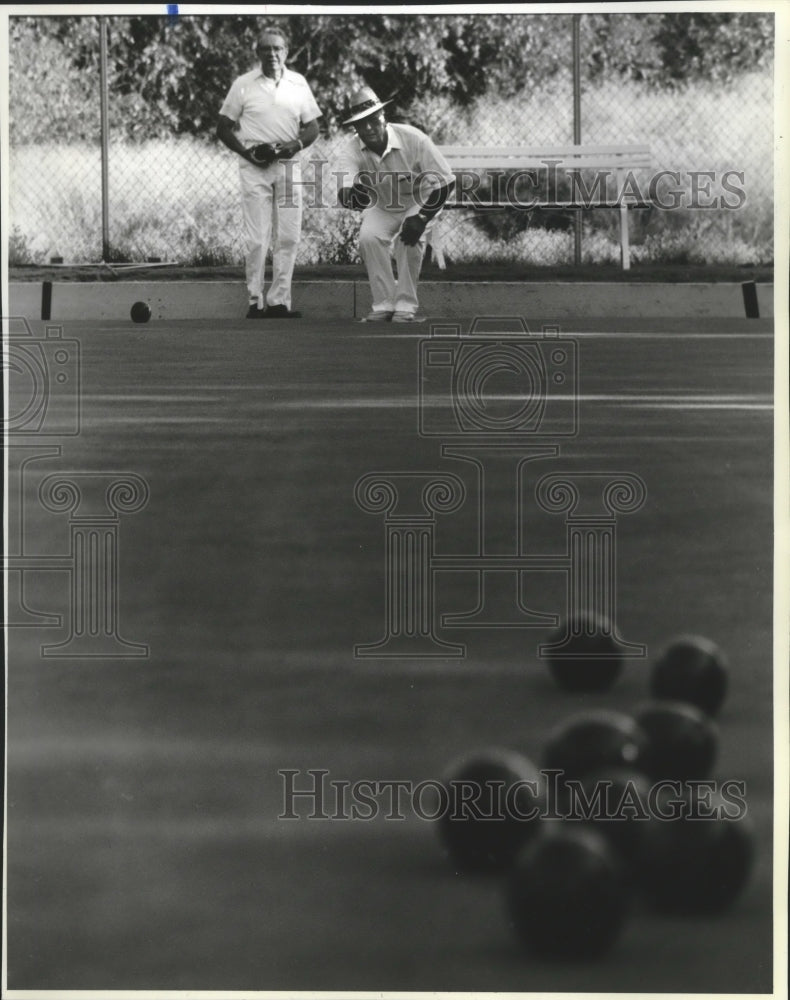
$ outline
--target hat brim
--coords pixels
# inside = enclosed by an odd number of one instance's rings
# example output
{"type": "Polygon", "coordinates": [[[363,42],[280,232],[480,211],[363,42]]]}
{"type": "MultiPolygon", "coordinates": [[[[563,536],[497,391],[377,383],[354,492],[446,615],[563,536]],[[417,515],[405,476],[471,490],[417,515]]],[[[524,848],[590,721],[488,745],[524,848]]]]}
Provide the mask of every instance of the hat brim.
{"type": "Polygon", "coordinates": [[[392,100],[388,100],[383,102],[379,102],[372,107],[368,108],[361,112],[348,118],[341,122],[343,126],[351,124],[357,121],[373,115],[386,106],[392,103],[392,100]]]}

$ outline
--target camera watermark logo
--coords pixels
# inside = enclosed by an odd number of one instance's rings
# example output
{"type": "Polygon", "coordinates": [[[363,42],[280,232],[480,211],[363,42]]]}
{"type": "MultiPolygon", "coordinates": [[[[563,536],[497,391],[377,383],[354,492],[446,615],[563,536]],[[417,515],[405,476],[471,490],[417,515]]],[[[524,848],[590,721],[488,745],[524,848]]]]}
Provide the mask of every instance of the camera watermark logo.
{"type": "MultiPolygon", "coordinates": [[[[523,317],[476,317],[466,334],[458,324],[436,324],[419,344],[418,435],[428,441],[438,440],[440,458],[466,464],[466,470],[411,473],[403,470],[367,473],[358,480],[353,494],[360,510],[384,517],[384,635],[379,641],[355,646],[357,657],[464,657],[466,646],[440,636],[440,628],[492,629],[554,627],[564,618],[567,627],[582,614],[608,625],[607,635],[622,657],[645,657],[646,646],[621,639],[616,624],[617,565],[617,518],[640,510],[648,492],[640,476],[620,470],[578,471],[573,468],[541,474],[545,462],[558,460],[562,445],[579,434],[579,344],[551,324],[533,335],[523,317]],[[475,535],[464,550],[440,551],[436,542],[438,521],[459,512],[467,502],[476,503],[475,535]],[[538,515],[565,515],[565,548],[551,553],[534,549],[526,516],[529,510],[538,515]],[[475,582],[477,598],[469,610],[437,609],[438,574],[462,574],[475,582]],[[532,607],[544,590],[545,577],[535,575],[557,573],[565,580],[565,608],[532,607]],[[475,487],[468,488],[461,473],[471,474],[475,487]],[[529,597],[529,580],[536,598],[529,597]]],[[[554,655],[575,639],[570,630],[558,644],[540,646],[539,656],[554,655]]]]}
{"type": "Polygon", "coordinates": [[[62,458],[63,445],[57,442],[82,434],[81,353],[79,340],[64,337],[62,327],[49,325],[39,334],[24,317],[3,319],[3,370],[6,404],[2,419],[7,469],[7,550],[2,561],[8,583],[5,624],[9,628],[67,630],[64,640],[41,643],[42,657],[136,657],[149,655],[145,643],[129,642],[120,635],[119,612],[120,548],[119,529],[121,516],[140,512],[149,500],[148,482],[134,472],[74,471],[54,472],[47,466],[62,458]],[[35,584],[56,572],[67,581],[68,615],[38,608],[35,584]],[[57,550],[48,541],[42,550],[41,538],[50,538],[49,524],[42,524],[41,514],[68,515],[68,544],[57,550]]]}
{"type": "Polygon", "coordinates": [[[7,414],[3,413],[3,430],[10,436],[72,436],[80,433],[80,343],[74,339],[64,338],[62,327],[47,325],[43,336],[35,334],[27,321],[18,317],[8,320],[8,335],[3,345],[3,367],[7,380],[7,414]]]}
{"type": "Polygon", "coordinates": [[[570,338],[560,338],[558,326],[543,326],[540,336],[532,336],[523,318],[496,317],[475,319],[467,336],[462,334],[460,324],[443,324],[432,327],[430,338],[421,342],[419,364],[419,434],[428,437],[445,437],[458,434],[488,438],[521,436],[555,438],[573,437],[578,433],[578,344],[570,338]]]}

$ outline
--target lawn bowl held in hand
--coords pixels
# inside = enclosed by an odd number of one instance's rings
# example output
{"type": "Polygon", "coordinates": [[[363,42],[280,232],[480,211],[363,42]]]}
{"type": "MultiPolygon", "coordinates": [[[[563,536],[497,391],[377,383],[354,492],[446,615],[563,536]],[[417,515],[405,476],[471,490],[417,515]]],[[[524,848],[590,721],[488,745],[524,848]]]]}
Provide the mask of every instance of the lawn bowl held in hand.
{"type": "Polygon", "coordinates": [[[621,649],[614,636],[612,625],[607,619],[593,615],[578,615],[566,620],[551,636],[549,642],[540,647],[540,655],[546,661],[549,671],[560,689],[570,692],[601,692],[609,690],[622,673],[624,663],[621,649]]]}
{"type": "Polygon", "coordinates": [[[527,951],[542,958],[562,960],[588,960],[598,958],[610,950],[619,936],[628,916],[630,896],[620,861],[602,836],[587,827],[568,823],[549,823],[536,838],[524,847],[507,876],[506,895],[507,912],[518,939],[527,951]]]}
{"type": "Polygon", "coordinates": [[[443,783],[447,795],[446,807],[437,821],[439,837],[453,867],[459,872],[498,872],[507,869],[522,846],[538,832],[545,803],[545,781],[536,766],[527,758],[519,753],[498,748],[488,748],[469,755],[454,763],[448,770],[443,783]]]}
{"type": "Polygon", "coordinates": [[[729,667],[724,653],[714,642],[701,636],[683,635],[671,640],[658,657],[651,672],[650,687],[653,697],[688,702],[711,715],[717,714],[725,700],[729,684],[729,667]]]}
{"type": "Polygon", "coordinates": [[[148,322],[150,320],[152,313],[148,302],[136,301],[131,308],[130,314],[132,321],[139,324],[148,322]]]}

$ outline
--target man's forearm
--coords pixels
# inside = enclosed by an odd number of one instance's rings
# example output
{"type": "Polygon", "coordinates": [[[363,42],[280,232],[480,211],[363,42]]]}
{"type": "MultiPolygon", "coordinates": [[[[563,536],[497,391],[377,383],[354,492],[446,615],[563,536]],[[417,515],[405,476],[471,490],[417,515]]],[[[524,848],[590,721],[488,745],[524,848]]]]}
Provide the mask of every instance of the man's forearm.
{"type": "MultiPolygon", "coordinates": [[[[279,153],[281,157],[293,157],[301,150],[312,144],[319,137],[319,128],[317,122],[314,120],[304,124],[300,127],[298,139],[280,144],[279,153]]],[[[235,134],[233,123],[229,120],[221,120],[217,127],[216,133],[221,142],[231,150],[249,161],[249,152],[235,134]]]]}
{"type": "Polygon", "coordinates": [[[319,135],[319,128],[317,120],[313,120],[300,126],[299,140],[302,142],[302,148],[306,148],[310,145],[315,142],[319,135]]]}
{"type": "Polygon", "coordinates": [[[289,142],[283,143],[280,148],[281,154],[287,157],[295,156],[298,152],[312,144],[319,137],[319,128],[317,122],[314,120],[300,126],[299,134],[297,139],[289,142]]]}
{"type": "Polygon", "coordinates": [[[234,131],[232,122],[228,121],[220,121],[217,127],[216,133],[219,140],[231,150],[246,159],[250,158],[247,150],[237,137],[234,131]]]}
{"type": "Polygon", "coordinates": [[[430,192],[423,205],[421,206],[419,214],[429,220],[439,213],[444,205],[455,186],[455,179],[447,184],[442,185],[430,192]]]}

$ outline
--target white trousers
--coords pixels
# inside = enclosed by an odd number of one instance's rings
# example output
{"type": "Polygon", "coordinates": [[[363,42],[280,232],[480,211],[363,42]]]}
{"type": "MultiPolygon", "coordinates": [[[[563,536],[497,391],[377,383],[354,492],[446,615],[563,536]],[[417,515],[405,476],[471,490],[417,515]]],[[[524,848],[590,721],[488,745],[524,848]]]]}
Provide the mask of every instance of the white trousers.
{"type": "Polygon", "coordinates": [[[399,231],[403,220],[409,215],[416,214],[419,209],[416,205],[403,212],[391,212],[375,205],[363,210],[359,241],[361,256],[366,267],[372,295],[372,308],[377,311],[397,311],[416,312],[418,305],[417,286],[426,244],[424,237],[416,246],[408,247],[399,239],[392,240],[399,231]],[[393,251],[397,268],[397,282],[394,277],[391,259],[393,251]]]}
{"type": "Polygon", "coordinates": [[[278,162],[264,169],[242,160],[239,167],[246,255],[245,259],[247,287],[251,298],[263,296],[265,263],[268,250],[272,246],[272,281],[266,297],[267,305],[283,305],[290,309],[292,276],[301,231],[302,209],[302,186],[294,181],[300,180],[300,167],[298,161],[278,162]]]}

